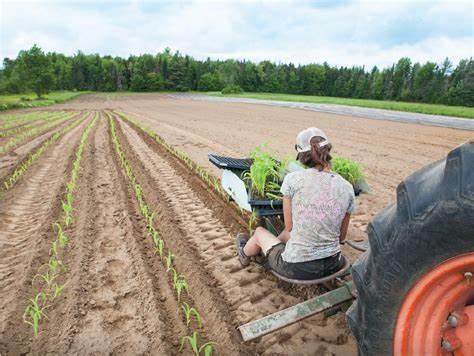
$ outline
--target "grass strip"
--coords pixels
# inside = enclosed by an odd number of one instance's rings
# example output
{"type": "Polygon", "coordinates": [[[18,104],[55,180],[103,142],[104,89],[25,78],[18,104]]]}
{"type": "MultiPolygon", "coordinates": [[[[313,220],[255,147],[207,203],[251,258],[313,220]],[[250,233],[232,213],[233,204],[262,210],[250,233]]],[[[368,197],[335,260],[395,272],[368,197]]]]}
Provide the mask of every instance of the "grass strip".
{"type": "Polygon", "coordinates": [[[52,92],[41,98],[37,98],[36,94],[32,93],[28,94],[14,94],[0,95],[0,111],[18,108],[23,108],[42,107],[64,102],[75,98],[81,95],[91,93],[91,91],[59,91],[55,92],[52,92]]]}
{"type": "Polygon", "coordinates": [[[208,92],[207,95],[219,97],[231,97],[278,101],[299,102],[321,104],[329,104],[362,107],[389,110],[401,111],[435,115],[440,115],[474,119],[474,108],[461,106],[451,106],[439,104],[433,104],[395,101],[362,99],[318,96],[290,94],[268,93],[257,93],[253,92],[238,94],[223,94],[219,92],[208,92]]]}
{"type": "Polygon", "coordinates": [[[96,113],[94,119],[88,124],[81,137],[79,145],[76,150],[75,158],[71,172],[70,179],[66,186],[66,192],[61,202],[62,212],[60,220],[53,224],[53,228],[56,233],[56,238],[52,243],[50,251],[50,257],[48,263],[41,266],[32,281],[32,286],[34,290],[33,297],[29,299],[23,317],[24,322],[28,324],[32,327],[34,336],[38,336],[40,320],[47,317],[45,312],[60,295],[64,289],[65,285],[59,283],[58,278],[61,272],[67,270],[63,262],[61,257],[69,241],[66,230],[73,223],[73,208],[74,194],[76,190],[76,185],[81,163],[84,147],[90,132],[97,120],[98,114],[96,113]]]}
{"type": "MultiPolygon", "coordinates": [[[[143,192],[130,164],[125,156],[116,131],[114,118],[108,112],[110,132],[116,153],[119,158],[121,166],[131,185],[135,193],[135,196],[142,216],[146,222],[147,226],[147,233],[152,241],[155,254],[157,254],[166,268],[166,272],[172,276],[172,285],[175,290],[178,303],[181,303],[183,314],[189,329],[193,317],[199,328],[202,326],[202,318],[197,309],[182,300],[183,293],[189,294],[189,286],[184,276],[179,274],[174,263],[175,256],[169,248],[167,248],[159,230],[153,222],[154,214],[152,210],[147,204],[143,196],[143,192]]],[[[215,343],[211,341],[199,344],[201,338],[197,331],[193,331],[191,336],[182,336],[180,351],[184,348],[187,342],[195,355],[212,355],[215,343]]]]}

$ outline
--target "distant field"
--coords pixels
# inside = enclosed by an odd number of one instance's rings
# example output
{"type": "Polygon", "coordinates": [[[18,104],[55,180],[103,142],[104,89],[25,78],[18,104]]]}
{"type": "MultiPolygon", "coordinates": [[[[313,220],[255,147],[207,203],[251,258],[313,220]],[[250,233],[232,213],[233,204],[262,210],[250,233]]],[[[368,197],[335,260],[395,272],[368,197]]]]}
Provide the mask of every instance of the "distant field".
{"type": "Polygon", "coordinates": [[[85,91],[74,92],[70,91],[59,91],[57,92],[52,92],[46,95],[41,99],[36,99],[36,94],[32,93],[26,94],[18,94],[0,95],[0,111],[10,109],[17,108],[21,108],[38,107],[51,105],[57,103],[61,103],[74,98],[80,95],[85,94],[91,92],[85,91]]]}
{"type": "Polygon", "coordinates": [[[377,100],[343,98],[320,96],[314,96],[270,93],[249,93],[224,95],[219,92],[209,92],[206,94],[213,96],[240,97],[265,100],[273,100],[297,102],[303,102],[323,104],[330,104],[354,106],[372,108],[392,110],[438,115],[453,116],[467,118],[474,118],[474,108],[458,106],[451,106],[436,104],[415,103],[377,100]]]}

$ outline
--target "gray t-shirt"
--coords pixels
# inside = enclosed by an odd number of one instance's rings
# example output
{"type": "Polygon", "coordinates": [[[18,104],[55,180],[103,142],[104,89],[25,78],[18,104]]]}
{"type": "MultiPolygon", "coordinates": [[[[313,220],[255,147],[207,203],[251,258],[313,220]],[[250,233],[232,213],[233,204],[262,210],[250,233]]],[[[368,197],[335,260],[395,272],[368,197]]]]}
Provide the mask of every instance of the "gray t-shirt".
{"type": "Polygon", "coordinates": [[[293,225],[289,240],[282,255],[283,261],[291,263],[302,262],[325,258],[334,255],[340,251],[339,239],[341,224],[346,213],[352,213],[355,206],[355,197],[352,185],[336,173],[330,172],[320,172],[312,168],[290,173],[285,177],[280,192],[291,199],[293,225]]]}

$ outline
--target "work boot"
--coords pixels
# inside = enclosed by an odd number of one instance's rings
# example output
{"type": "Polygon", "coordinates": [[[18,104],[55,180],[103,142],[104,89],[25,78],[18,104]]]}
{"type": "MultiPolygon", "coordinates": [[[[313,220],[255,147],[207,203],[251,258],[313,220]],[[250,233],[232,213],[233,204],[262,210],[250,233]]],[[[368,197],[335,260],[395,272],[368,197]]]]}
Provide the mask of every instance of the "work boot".
{"type": "Polygon", "coordinates": [[[239,233],[236,238],[236,242],[238,253],[239,262],[240,262],[243,267],[245,267],[249,265],[251,261],[250,257],[246,256],[244,252],[244,248],[250,236],[246,233],[239,233]]]}

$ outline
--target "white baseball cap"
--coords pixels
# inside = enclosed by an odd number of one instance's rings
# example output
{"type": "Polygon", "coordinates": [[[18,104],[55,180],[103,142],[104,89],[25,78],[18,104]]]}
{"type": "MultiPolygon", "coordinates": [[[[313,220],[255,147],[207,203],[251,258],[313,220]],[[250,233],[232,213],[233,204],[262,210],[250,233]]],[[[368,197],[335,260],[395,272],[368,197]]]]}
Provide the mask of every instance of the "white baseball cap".
{"type": "Polygon", "coordinates": [[[311,151],[311,139],[314,137],[322,137],[324,140],[318,143],[319,147],[325,146],[330,143],[325,133],[321,130],[315,127],[311,127],[304,130],[299,133],[296,138],[296,143],[295,148],[297,151],[299,153],[311,151]]]}

